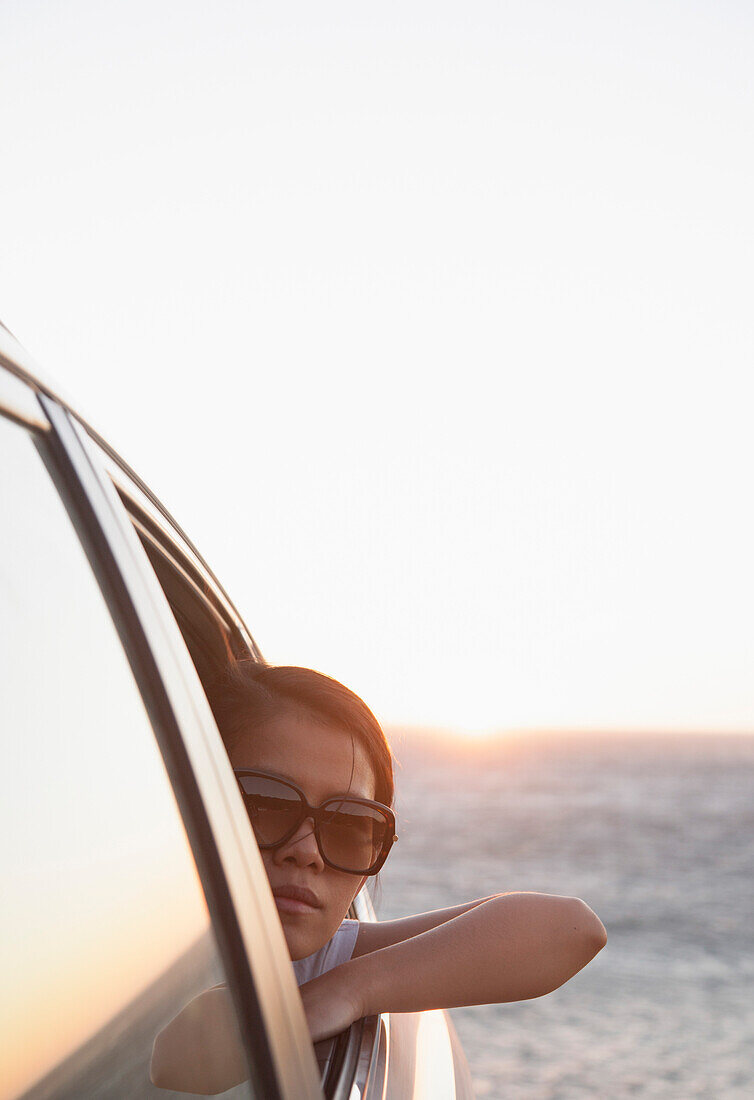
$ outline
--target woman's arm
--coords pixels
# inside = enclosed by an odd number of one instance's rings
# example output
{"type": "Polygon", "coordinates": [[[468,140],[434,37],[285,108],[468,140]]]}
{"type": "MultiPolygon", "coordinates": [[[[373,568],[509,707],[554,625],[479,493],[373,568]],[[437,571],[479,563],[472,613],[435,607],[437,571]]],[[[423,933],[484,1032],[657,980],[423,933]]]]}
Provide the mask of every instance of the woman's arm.
{"type": "Polygon", "coordinates": [[[386,947],[421,934],[434,928],[500,895],[494,895],[460,905],[426,912],[390,921],[361,922],[358,935],[353,955],[354,958],[386,947]]]}
{"type": "Polygon", "coordinates": [[[405,1012],[522,1000],[540,996],[555,990],[588,963],[606,943],[606,931],[594,913],[580,899],[532,893],[513,893],[494,896],[415,936],[353,959],[301,987],[302,998],[314,1041],[337,1033],[362,1016],[383,1012],[405,1012]]]}

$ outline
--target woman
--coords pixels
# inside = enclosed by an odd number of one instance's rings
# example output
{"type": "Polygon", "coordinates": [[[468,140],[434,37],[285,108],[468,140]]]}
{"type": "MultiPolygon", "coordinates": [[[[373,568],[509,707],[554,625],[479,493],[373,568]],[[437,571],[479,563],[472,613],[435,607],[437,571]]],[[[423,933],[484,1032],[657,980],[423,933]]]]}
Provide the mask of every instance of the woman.
{"type": "MultiPolygon", "coordinates": [[[[407,1012],[529,999],[552,992],[588,963],[606,943],[606,931],[597,917],[580,899],[533,893],[504,893],[392,921],[362,924],[346,919],[348,908],[369,877],[379,871],[395,839],[392,754],[376,718],[359,697],[333,679],[308,669],[241,662],[232,667],[213,696],[213,709],[254,828],[296,974],[313,1041],[337,1034],[362,1016],[385,1012],[407,1012]]],[[[175,1076],[200,1071],[203,1055],[197,1024],[210,1013],[222,1013],[223,986],[199,996],[156,1038],[152,1066],[153,1082],[163,1087],[186,1088],[175,1076]]],[[[212,1058],[225,1064],[223,1089],[237,1083],[243,1062],[239,1052],[236,1061],[212,1058]]]]}

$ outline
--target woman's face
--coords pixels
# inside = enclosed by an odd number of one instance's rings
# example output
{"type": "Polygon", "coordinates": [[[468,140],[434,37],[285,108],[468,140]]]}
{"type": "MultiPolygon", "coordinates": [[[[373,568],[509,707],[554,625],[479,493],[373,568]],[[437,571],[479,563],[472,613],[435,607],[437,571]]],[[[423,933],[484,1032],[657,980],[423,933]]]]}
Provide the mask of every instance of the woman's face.
{"type": "MultiPolygon", "coordinates": [[[[231,766],[267,772],[291,781],[301,788],[311,806],[317,806],[327,798],[347,791],[356,797],[375,798],[375,779],[366,751],[358,740],[339,728],[323,724],[302,710],[288,710],[247,738],[240,738],[230,752],[231,766]]],[[[345,917],[351,902],[367,879],[333,869],[324,864],[316,844],[311,819],[306,819],[290,839],[278,848],[261,852],[292,960],[298,960],[314,953],[329,940],[345,917]],[[285,895],[296,886],[312,893],[308,902],[285,895]]]]}

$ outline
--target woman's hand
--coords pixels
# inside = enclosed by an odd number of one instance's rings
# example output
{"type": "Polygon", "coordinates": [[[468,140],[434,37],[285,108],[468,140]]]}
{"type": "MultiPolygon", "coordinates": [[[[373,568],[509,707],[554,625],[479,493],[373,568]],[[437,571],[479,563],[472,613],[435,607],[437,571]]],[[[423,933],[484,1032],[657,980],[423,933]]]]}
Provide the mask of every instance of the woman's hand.
{"type": "Polygon", "coordinates": [[[361,992],[350,978],[353,973],[352,963],[345,963],[302,985],[300,991],[307,1021],[313,1042],[317,1042],[340,1033],[365,1014],[361,992]]]}

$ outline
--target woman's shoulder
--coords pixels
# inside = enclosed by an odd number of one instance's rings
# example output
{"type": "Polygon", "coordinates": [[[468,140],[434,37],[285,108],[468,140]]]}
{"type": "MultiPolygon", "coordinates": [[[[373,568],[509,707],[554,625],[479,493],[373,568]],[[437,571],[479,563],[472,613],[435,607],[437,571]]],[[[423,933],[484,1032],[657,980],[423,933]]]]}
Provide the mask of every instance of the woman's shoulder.
{"type": "Polygon", "coordinates": [[[328,942],[316,952],[303,959],[293,961],[293,967],[299,986],[347,961],[352,957],[359,930],[359,920],[345,919],[328,942]]]}

